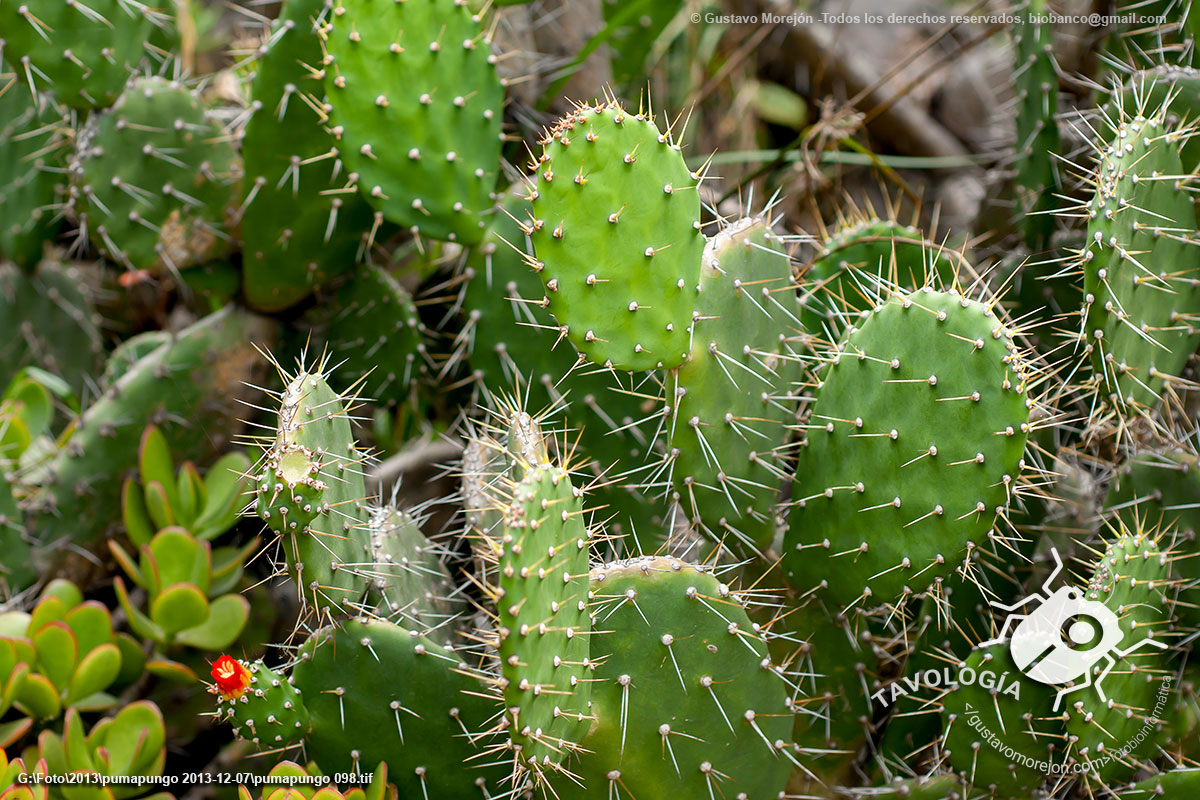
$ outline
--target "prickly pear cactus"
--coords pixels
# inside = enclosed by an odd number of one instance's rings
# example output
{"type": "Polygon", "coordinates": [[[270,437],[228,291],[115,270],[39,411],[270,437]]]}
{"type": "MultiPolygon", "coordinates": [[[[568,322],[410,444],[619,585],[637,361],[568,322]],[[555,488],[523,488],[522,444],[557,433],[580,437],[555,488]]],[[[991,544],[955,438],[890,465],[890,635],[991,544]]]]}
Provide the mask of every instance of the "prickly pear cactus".
{"type": "Polygon", "coordinates": [[[504,723],[510,727],[516,763],[539,775],[566,761],[579,746],[593,719],[588,712],[592,675],[590,654],[590,619],[588,615],[588,562],[591,540],[585,524],[582,495],[572,484],[568,472],[552,466],[544,456],[531,464],[521,459],[517,469],[525,475],[507,490],[512,499],[504,510],[498,537],[487,542],[495,554],[496,585],[491,592],[498,611],[496,634],[505,704],[504,723]]]}
{"type": "Polygon", "coordinates": [[[411,295],[398,280],[382,268],[367,264],[354,272],[338,291],[330,320],[321,321],[334,358],[344,363],[343,377],[360,388],[363,397],[388,405],[421,403],[416,388],[428,365],[425,341],[425,329],[411,295]]]}
{"type": "Polygon", "coordinates": [[[1092,619],[1083,619],[1086,631],[1069,633],[1080,649],[1093,642],[1100,658],[1089,658],[1087,674],[1081,678],[1080,688],[1091,685],[1094,689],[1062,697],[1067,717],[1066,729],[1072,746],[1071,758],[1090,766],[1093,779],[1103,785],[1132,778],[1144,759],[1153,752],[1153,739],[1163,722],[1172,691],[1169,652],[1175,638],[1166,626],[1172,615],[1172,598],[1177,585],[1172,577],[1172,553],[1160,550],[1153,536],[1139,530],[1129,530],[1122,527],[1095,563],[1085,594],[1086,600],[1103,604],[1111,614],[1100,618],[1100,631],[1092,619]]]}
{"type": "Polygon", "coordinates": [[[732,224],[709,240],[703,253],[688,360],[667,378],[669,442],[666,465],[672,502],[676,503],[687,526],[738,551],[763,553],[771,547],[776,530],[776,510],[781,484],[779,462],[789,434],[786,424],[794,420],[794,393],[803,380],[802,355],[807,341],[795,311],[795,291],[788,259],[765,220],[748,218],[732,224]]]}
{"type": "Polygon", "coordinates": [[[484,214],[491,206],[499,165],[504,90],[495,69],[489,34],[482,18],[468,10],[466,3],[445,0],[399,3],[388,0],[335,0],[325,28],[325,56],[317,66],[325,76],[330,128],[349,169],[358,176],[360,191],[387,219],[422,236],[471,243],[483,237],[484,214]]]}
{"type": "Polygon", "coordinates": [[[468,796],[498,792],[503,773],[485,756],[487,741],[479,736],[496,708],[456,653],[419,634],[383,621],[352,621],[339,628],[319,631],[300,649],[292,683],[303,695],[313,725],[306,739],[307,754],[330,771],[367,772],[386,760],[399,791],[417,796],[468,796]],[[397,677],[381,683],[380,667],[386,663],[397,677]]]}
{"type": "Polygon", "coordinates": [[[948,577],[956,566],[971,559],[973,548],[987,536],[1009,504],[1019,478],[1030,413],[1029,374],[1008,327],[993,309],[959,294],[927,290],[883,300],[828,358],[821,373],[798,462],[784,549],[784,568],[790,582],[802,592],[818,586],[840,606],[890,604],[948,577]]]}
{"type": "Polygon", "coordinates": [[[324,129],[324,86],[319,74],[306,66],[319,63],[322,54],[320,33],[329,5],[325,0],[288,2],[261,46],[251,87],[253,110],[240,143],[245,169],[241,220],[244,254],[242,281],[247,303],[265,310],[277,310],[295,304],[317,287],[352,267],[368,239],[362,232],[374,230],[370,209],[359,195],[332,136],[324,129]]]}
{"type": "Polygon", "coordinates": [[[1187,269],[1180,273],[1178,265],[1190,261],[1195,251],[1195,216],[1189,198],[1187,173],[1180,159],[1180,149],[1191,134],[1190,127],[1179,127],[1168,118],[1172,106],[1120,108],[1111,141],[1099,154],[1094,178],[1094,193],[1087,205],[1088,237],[1080,258],[1084,274],[1084,294],[1082,342],[1090,354],[1099,395],[1116,406],[1155,406],[1166,391],[1175,389],[1187,360],[1200,342],[1194,322],[1200,307],[1200,290],[1187,269]]]}
{"type": "Polygon", "coordinates": [[[6,2],[0,9],[0,30],[4,31],[3,55],[25,83],[24,91],[38,95],[49,93],[68,106],[80,109],[101,108],[114,104],[129,78],[139,67],[145,55],[145,45],[153,27],[163,23],[163,15],[155,7],[132,0],[90,0],[86,1],[30,0],[26,2],[6,2]]]}
{"type": "Polygon", "coordinates": [[[350,428],[349,414],[355,398],[342,396],[329,387],[322,369],[301,369],[287,377],[286,389],[280,397],[275,436],[267,442],[255,491],[255,511],[278,535],[289,575],[295,582],[302,605],[312,612],[349,609],[363,599],[367,581],[361,571],[370,549],[363,473],[364,455],[358,450],[350,428]]]}
{"type": "Polygon", "coordinates": [[[617,480],[617,476],[642,467],[651,446],[650,425],[655,412],[662,410],[653,373],[628,374],[596,368],[559,336],[553,317],[542,307],[543,284],[525,260],[529,242],[520,221],[529,219],[528,202],[510,193],[491,220],[483,242],[471,251],[464,266],[461,302],[466,317],[452,360],[464,359],[485,395],[519,397],[526,408],[547,410],[547,415],[575,441],[576,464],[593,479],[588,489],[592,504],[608,509],[607,531],[615,535],[630,534],[651,541],[654,524],[650,504],[635,480],[617,480]]]}
{"type": "Polygon", "coordinates": [[[664,133],[649,114],[628,111],[616,103],[581,106],[554,124],[542,141],[542,152],[531,166],[532,217],[523,221],[534,245],[534,267],[543,279],[550,308],[569,341],[594,363],[631,371],[677,366],[686,360],[704,238],[700,231],[699,176],[690,171],[670,130],[664,133]]]}
{"type": "Polygon", "coordinates": [[[592,593],[603,633],[593,638],[591,655],[597,664],[592,689],[592,707],[596,720],[583,744],[578,766],[579,783],[559,781],[564,798],[590,798],[623,792],[640,798],[703,797],[720,787],[732,796],[774,797],[781,793],[793,764],[788,690],[738,597],[708,571],[668,558],[647,557],[596,567],[591,574],[592,593]]]}
{"type": "Polygon", "coordinates": [[[75,157],[71,165],[72,194],[81,234],[87,236],[98,251],[130,270],[181,270],[213,258],[229,246],[225,220],[236,206],[234,183],[241,172],[231,140],[208,115],[199,97],[179,83],[157,78],[140,78],[131,82],[111,109],[92,118],[78,137],[75,157]]]}

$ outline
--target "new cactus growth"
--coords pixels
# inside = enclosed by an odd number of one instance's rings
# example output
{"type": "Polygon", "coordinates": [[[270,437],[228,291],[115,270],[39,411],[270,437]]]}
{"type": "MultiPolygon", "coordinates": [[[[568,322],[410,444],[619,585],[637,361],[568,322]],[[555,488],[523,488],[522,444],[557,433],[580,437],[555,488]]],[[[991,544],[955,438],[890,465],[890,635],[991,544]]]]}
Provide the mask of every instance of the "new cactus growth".
{"type": "Polygon", "coordinates": [[[302,368],[287,377],[286,388],[280,396],[275,437],[267,441],[255,490],[255,511],[275,532],[290,575],[296,584],[301,602],[312,612],[347,609],[362,600],[365,588],[360,572],[370,548],[363,478],[364,455],[358,450],[350,428],[348,407],[355,401],[332,391],[320,367],[313,369],[302,368]]]}
{"type": "Polygon", "coordinates": [[[486,542],[495,560],[495,585],[490,591],[497,608],[496,635],[505,705],[503,724],[509,726],[517,763],[537,774],[570,758],[593,719],[588,712],[591,682],[590,623],[587,612],[590,535],[585,524],[582,493],[573,487],[568,472],[549,463],[544,443],[534,441],[530,460],[520,454],[514,469],[521,477],[498,489],[508,495],[500,526],[486,542]]]}

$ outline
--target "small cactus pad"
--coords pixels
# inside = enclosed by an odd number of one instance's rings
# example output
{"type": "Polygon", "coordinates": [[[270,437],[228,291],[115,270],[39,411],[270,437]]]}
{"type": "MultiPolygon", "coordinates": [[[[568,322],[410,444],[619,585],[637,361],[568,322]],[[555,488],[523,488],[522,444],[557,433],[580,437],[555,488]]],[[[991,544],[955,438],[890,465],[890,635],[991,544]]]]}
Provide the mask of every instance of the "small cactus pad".
{"type": "Polygon", "coordinates": [[[790,740],[792,720],[788,687],[771,663],[766,646],[747,617],[742,599],[706,570],[668,558],[648,557],[596,567],[590,575],[597,634],[592,637],[592,660],[597,663],[592,689],[593,723],[576,770],[583,788],[563,779],[554,788],[563,800],[626,796],[647,800],[719,796],[771,800],[781,795],[793,765],[790,740]]]}
{"type": "Polygon", "coordinates": [[[482,696],[480,685],[457,655],[428,638],[383,621],[350,621],[340,628],[319,630],[301,647],[292,682],[303,694],[313,723],[307,739],[307,754],[329,772],[369,772],[385,761],[402,798],[499,797],[498,778],[505,774],[483,756],[485,743],[479,739],[495,709],[495,700],[482,696]]]}
{"type": "Polygon", "coordinates": [[[368,557],[369,537],[363,470],[364,455],[358,450],[352,433],[347,405],[354,402],[332,390],[321,370],[299,370],[288,378],[280,401],[276,434],[263,460],[256,493],[255,511],[279,536],[288,571],[297,585],[302,603],[311,610],[344,609],[361,600],[368,584],[360,569],[368,557]]]}
{"type": "Polygon", "coordinates": [[[358,175],[360,190],[387,219],[427,237],[472,243],[482,238],[484,223],[482,213],[490,209],[499,166],[504,89],[497,75],[489,40],[481,21],[459,0],[423,0],[401,3],[394,0],[335,0],[325,34],[326,55],[323,65],[331,129],[349,169],[358,175]]]}
{"type": "Polygon", "coordinates": [[[147,38],[162,15],[150,5],[132,0],[8,0],[0,5],[1,56],[11,63],[21,79],[28,82],[24,90],[38,94],[49,92],[68,106],[80,109],[100,108],[112,105],[130,77],[142,61],[147,38]]]}
{"type": "Polygon", "coordinates": [[[919,592],[952,573],[991,530],[998,514],[1008,507],[1019,477],[1032,401],[1027,398],[1026,371],[1006,326],[989,308],[958,294],[923,290],[883,301],[837,348],[822,371],[808,423],[805,445],[800,449],[788,529],[785,538],[785,573],[801,592],[824,585],[835,602],[845,605],[863,601],[869,606],[898,601],[908,591],[919,592]]]}
{"type": "Polygon", "coordinates": [[[699,178],[688,170],[678,144],[646,114],[634,114],[615,104],[579,107],[555,123],[546,136],[532,183],[532,217],[527,224],[551,310],[571,343],[594,363],[629,370],[676,367],[686,360],[704,238],[699,229],[699,178]]]}
{"type": "Polygon", "coordinates": [[[232,143],[209,117],[199,98],[180,84],[159,78],[140,78],[131,82],[111,110],[93,117],[78,138],[75,159],[71,165],[72,191],[81,229],[100,252],[129,269],[179,270],[208,260],[223,251],[228,237],[222,228],[235,203],[233,183],[240,169],[232,143]]]}
{"type": "Polygon", "coordinates": [[[800,353],[804,338],[798,329],[789,260],[764,220],[746,218],[732,224],[709,240],[703,255],[689,359],[667,378],[668,394],[674,397],[666,466],[670,476],[671,498],[692,528],[740,552],[764,553],[771,547],[776,528],[776,512],[783,470],[775,464],[790,434],[786,425],[795,415],[793,391],[803,380],[800,353]]]}
{"type": "Polygon", "coordinates": [[[1072,638],[1078,652],[1092,644],[1087,673],[1070,693],[1062,696],[1062,708],[1069,716],[1066,729],[1073,746],[1069,755],[1090,767],[1093,778],[1104,782],[1129,780],[1136,774],[1144,758],[1153,758],[1158,737],[1172,703],[1174,669],[1168,652],[1178,635],[1167,628],[1173,616],[1172,601],[1178,585],[1172,577],[1172,553],[1159,549],[1154,536],[1128,529],[1118,520],[1119,531],[1095,564],[1083,599],[1103,604],[1115,619],[1114,630],[1093,614],[1080,617],[1092,636],[1087,639],[1072,638]]]}
{"type": "Polygon", "coordinates": [[[214,691],[218,695],[217,712],[218,718],[231,723],[237,735],[258,745],[264,749],[275,749],[300,740],[310,729],[311,721],[300,692],[293,685],[289,678],[257,661],[245,666],[224,655],[214,663],[213,674],[217,682],[214,691]],[[228,675],[223,680],[221,673],[228,675]]]}
{"type": "Polygon", "coordinates": [[[591,676],[589,665],[590,620],[587,612],[589,533],[584,522],[582,493],[574,488],[566,472],[544,461],[523,465],[525,476],[511,489],[512,499],[505,509],[499,540],[492,543],[496,554],[497,586],[493,589],[498,613],[497,635],[506,706],[505,717],[513,743],[520,746],[517,761],[536,773],[566,759],[577,746],[592,721],[587,712],[591,676]]]}
{"type": "Polygon", "coordinates": [[[324,82],[305,65],[318,63],[322,54],[319,32],[327,5],[326,0],[300,0],[285,4],[260,51],[252,87],[253,113],[245,128],[242,150],[246,176],[243,180],[243,286],[247,302],[266,311],[286,308],[304,298],[313,288],[353,267],[362,244],[362,231],[371,229],[371,211],[346,173],[333,137],[324,128],[324,82]]]}

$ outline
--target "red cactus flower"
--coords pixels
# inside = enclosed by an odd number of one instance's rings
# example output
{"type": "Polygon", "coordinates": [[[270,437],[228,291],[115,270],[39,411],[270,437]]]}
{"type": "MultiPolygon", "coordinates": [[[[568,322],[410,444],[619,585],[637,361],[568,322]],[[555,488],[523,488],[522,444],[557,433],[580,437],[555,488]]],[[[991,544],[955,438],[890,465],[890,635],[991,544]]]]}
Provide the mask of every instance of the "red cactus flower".
{"type": "Polygon", "coordinates": [[[216,683],[216,687],[225,700],[234,700],[241,697],[249,687],[251,678],[250,672],[237,660],[227,655],[222,655],[213,663],[211,674],[216,683]]]}

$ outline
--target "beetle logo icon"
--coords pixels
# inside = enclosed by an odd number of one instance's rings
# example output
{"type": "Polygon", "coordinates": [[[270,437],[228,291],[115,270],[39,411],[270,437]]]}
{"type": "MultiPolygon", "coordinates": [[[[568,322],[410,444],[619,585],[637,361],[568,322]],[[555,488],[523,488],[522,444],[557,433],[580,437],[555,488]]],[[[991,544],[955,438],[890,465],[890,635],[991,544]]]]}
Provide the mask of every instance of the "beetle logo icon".
{"type": "Polygon", "coordinates": [[[1086,599],[1082,590],[1067,585],[1052,591],[1051,585],[1064,567],[1058,553],[1053,547],[1051,551],[1056,566],[1042,587],[1044,594],[1036,592],[1011,605],[992,602],[993,606],[1009,613],[997,637],[978,646],[983,647],[1007,642],[1014,662],[1024,675],[1040,683],[1058,686],[1083,678],[1080,684],[1058,690],[1053,709],[1058,712],[1064,695],[1093,685],[1101,699],[1108,702],[1101,684],[1119,659],[1146,645],[1166,649],[1166,644],[1147,637],[1124,649],[1118,647],[1124,637],[1117,615],[1101,602],[1086,599]],[[1107,663],[1096,679],[1092,680],[1093,669],[1101,660],[1107,663]],[[1011,613],[1034,601],[1038,602],[1025,614],[1011,613]],[[1015,623],[1011,637],[1006,634],[1015,623]]]}

